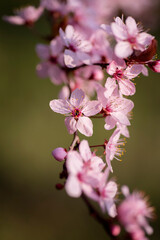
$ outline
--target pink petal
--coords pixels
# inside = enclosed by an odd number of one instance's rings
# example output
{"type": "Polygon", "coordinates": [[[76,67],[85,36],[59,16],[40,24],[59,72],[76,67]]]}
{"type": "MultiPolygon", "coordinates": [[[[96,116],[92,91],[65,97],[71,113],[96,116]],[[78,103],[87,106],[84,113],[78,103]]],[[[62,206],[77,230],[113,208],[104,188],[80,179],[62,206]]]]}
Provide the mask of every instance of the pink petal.
{"type": "Polygon", "coordinates": [[[81,62],[77,56],[78,55],[74,52],[70,50],[68,50],[66,49],[64,53],[64,61],[67,67],[72,68],[73,68],[81,64],[81,62]]]}
{"type": "Polygon", "coordinates": [[[134,95],[136,91],[136,89],[134,83],[132,82],[128,79],[123,79],[119,81],[119,85],[121,93],[127,96],[132,95],[134,95]]]}
{"type": "Polygon", "coordinates": [[[113,78],[108,77],[106,82],[105,85],[106,91],[105,89],[104,95],[107,99],[108,98],[110,97],[117,86],[115,79],[113,78]]]}
{"type": "Polygon", "coordinates": [[[65,30],[65,32],[67,39],[72,39],[75,31],[72,25],[68,25],[65,30]]]}
{"type": "Polygon", "coordinates": [[[19,25],[24,25],[25,24],[25,20],[19,16],[3,16],[3,20],[8,22],[12,24],[19,25]]]}
{"type": "Polygon", "coordinates": [[[92,165],[91,165],[93,169],[93,171],[98,172],[102,171],[104,169],[105,165],[106,165],[100,157],[95,156],[91,158],[92,165]]]}
{"type": "Polygon", "coordinates": [[[112,24],[111,22],[111,28],[113,33],[118,40],[126,40],[128,36],[126,29],[117,24],[118,23],[113,22],[112,24]]]}
{"type": "Polygon", "coordinates": [[[133,50],[129,42],[125,41],[120,41],[120,43],[119,41],[115,47],[115,52],[116,56],[118,56],[120,58],[126,58],[130,56],[133,52],[133,50]]]}
{"type": "Polygon", "coordinates": [[[113,118],[122,124],[129,126],[130,124],[130,123],[126,115],[120,112],[114,112],[113,114],[112,112],[112,116],[115,117],[113,118]]]}
{"type": "Polygon", "coordinates": [[[129,33],[130,37],[134,37],[138,34],[138,30],[136,22],[132,17],[128,17],[126,20],[126,24],[128,33],[129,33]]]}
{"type": "Polygon", "coordinates": [[[111,165],[110,152],[110,150],[108,149],[106,149],[106,160],[108,167],[108,168],[112,173],[113,171],[113,169],[111,165]]]}
{"type": "Polygon", "coordinates": [[[69,134],[73,134],[77,129],[77,121],[72,117],[68,117],[66,118],[65,119],[65,124],[69,133],[69,134]]]}
{"type": "Polygon", "coordinates": [[[37,74],[40,78],[47,78],[48,76],[48,71],[50,64],[47,62],[43,62],[41,63],[36,66],[36,70],[37,74]]]}
{"type": "Polygon", "coordinates": [[[51,82],[55,84],[55,85],[59,85],[63,83],[66,83],[67,81],[67,77],[65,73],[58,65],[50,64],[50,66],[48,70],[48,75],[51,80],[51,82]]]}
{"type": "Polygon", "coordinates": [[[49,105],[51,109],[55,112],[62,114],[67,114],[71,112],[72,110],[71,106],[70,105],[67,101],[62,99],[57,99],[59,100],[54,100],[50,101],[49,105]]]}
{"type": "Polygon", "coordinates": [[[107,116],[105,120],[106,124],[105,123],[104,127],[106,130],[110,130],[114,128],[116,124],[116,122],[112,116],[107,116]]]}
{"type": "Polygon", "coordinates": [[[73,106],[78,108],[79,107],[85,102],[85,94],[82,90],[77,88],[78,89],[75,89],[72,93],[70,98],[70,102],[73,106]]]}
{"type": "Polygon", "coordinates": [[[106,207],[108,211],[109,216],[113,217],[114,218],[117,214],[116,207],[112,199],[110,201],[109,199],[106,203],[106,207]]]}
{"type": "Polygon", "coordinates": [[[117,67],[117,63],[114,61],[112,61],[107,68],[107,73],[112,76],[116,71],[117,67]]]}
{"type": "Polygon", "coordinates": [[[109,181],[106,186],[105,189],[105,191],[107,198],[114,198],[117,192],[117,184],[113,181],[109,181]]]}
{"type": "Polygon", "coordinates": [[[37,44],[36,47],[36,52],[39,58],[43,60],[48,60],[50,56],[49,47],[48,45],[41,44],[37,44]]]}
{"type": "Polygon", "coordinates": [[[152,40],[155,38],[151,35],[147,33],[143,32],[139,34],[137,38],[137,40],[138,44],[142,45],[143,49],[144,48],[150,45],[152,40]]]}
{"type": "Polygon", "coordinates": [[[84,134],[85,136],[89,136],[88,137],[93,135],[93,125],[91,120],[87,117],[83,117],[85,116],[81,117],[80,117],[77,122],[77,129],[78,129],[80,133],[84,134]]]}
{"type": "Polygon", "coordinates": [[[91,151],[89,147],[88,141],[84,140],[82,141],[81,142],[79,146],[79,151],[84,161],[86,161],[90,160],[92,155],[91,151]]]}
{"type": "Polygon", "coordinates": [[[144,65],[139,64],[135,64],[130,67],[126,67],[128,68],[124,71],[125,76],[129,79],[130,79],[134,78],[142,72],[143,66],[144,65]]]}
{"type": "Polygon", "coordinates": [[[99,101],[93,100],[95,101],[88,101],[82,111],[82,113],[86,116],[91,116],[95,115],[101,111],[102,107],[101,103],[99,101]]]}
{"type": "Polygon", "coordinates": [[[82,193],[80,182],[78,181],[77,177],[76,177],[72,175],[70,175],[67,180],[66,184],[65,185],[65,189],[68,195],[72,197],[76,197],[74,198],[80,197],[80,196],[82,193]]]}
{"type": "Polygon", "coordinates": [[[87,65],[90,65],[91,63],[91,59],[90,55],[86,53],[81,51],[77,51],[76,55],[77,59],[81,60],[79,61],[87,65]]]}
{"type": "Polygon", "coordinates": [[[83,164],[82,159],[79,153],[75,151],[69,151],[67,154],[67,159],[66,164],[68,172],[72,174],[77,175],[77,173],[82,171],[83,164]]]}

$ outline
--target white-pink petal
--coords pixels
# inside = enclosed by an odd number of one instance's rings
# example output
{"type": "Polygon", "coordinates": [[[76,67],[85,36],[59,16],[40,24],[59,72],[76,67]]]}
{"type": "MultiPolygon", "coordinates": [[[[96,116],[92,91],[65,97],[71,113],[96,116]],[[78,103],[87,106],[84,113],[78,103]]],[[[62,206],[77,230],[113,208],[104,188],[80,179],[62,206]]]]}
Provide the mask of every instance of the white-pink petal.
{"type": "Polygon", "coordinates": [[[73,106],[78,108],[78,107],[82,106],[85,100],[85,94],[82,90],[77,88],[78,89],[75,89],[72,93],[70,98],[70,102],[73,106]]]}
{"type": "Polygon", "coordinates": [[[65,185],[65,189],[67,193],[69,196],[77,198],[81,196],[80,195],[82,194],[82,191],[80,183],[77,178],[76,176],[72,175],[70,175],[67,180],[66,184],[65,185]]]}
{"type": "Polygon", "coordinates": [[[136,22],[132,17],[128,17],[126,20],[126,24],[128,33],[131,37],[135,37],[138,33],[138,30],[136,22]]]}
{"type": "Polygon", "coordinates": [[[113,114],[112,112],[112,116],[115,117],[113,118],[122,124],[129,126],[130,124],[130,123],[126,115],[121,112],[114,112],[113,114]]]}
{"type": "Polygon", "coordinates": [[[81,133],[88,137],[92,136],[93,134],[93,125],[91,120],[87,117],[83,116],[84,117],[80,117],[77,122],[77,128],[79,131],[81,133]]]}
{"type": "Polygon", "coordinates": [[[74,52],[70,50],[66,49],[64,53],[64,61],[66,66],[70,68],[73,68],[81,64],[81,62],[77,56],[78,55],[74,52]]]}
{"type": "Polygon", "coordinates": [[[133,52],[133,50],[130,43],[127,41],[121,41],[117,43],[115,47],[115,53],[117,57],[122,58],[126,58],[130,56],[133,52]]]}
{"type": "Polygon", "coordinates": [[[66,164],[68,172],[71,174],[77,175],[77,173],[82,171],[83,163],[82,159],[79,153],[75,151],[69,151],[67,154],[67,159],[66,164]]]}
{"type": "Polygon", "coordinates": [[[61,99],[57,99],[59,100],[54,100],[50,101],[49,105],[51,109],[55,112],[62,114],[67,114],[71,112],[72,110],[71,106],[68,102],[68,101],[61,99]]]}
{"type": "Polygon", "coordinates": [[[69,133],[69,134],[73,134],[77,129],[77,121],[72,117],[66,117],[65,120],[65,124],[69,133]]]}
{"type": "Polygon", "coordinates": [[[97,114],[101,111],[102,107],[101,103],[98,101],[94,100],[92,101],[88,101],[84,107],[82,111],[82,113],[86,116],[92,116],[97,114]]]}
{"type": "Polygon", "coordinates": [[[92,155],[91,151],[89,147],[88,141],[84,140],[82,141],[81,142],[79,146],[79,151],[84,161],[87,161],[91,159],[92,155]]]}

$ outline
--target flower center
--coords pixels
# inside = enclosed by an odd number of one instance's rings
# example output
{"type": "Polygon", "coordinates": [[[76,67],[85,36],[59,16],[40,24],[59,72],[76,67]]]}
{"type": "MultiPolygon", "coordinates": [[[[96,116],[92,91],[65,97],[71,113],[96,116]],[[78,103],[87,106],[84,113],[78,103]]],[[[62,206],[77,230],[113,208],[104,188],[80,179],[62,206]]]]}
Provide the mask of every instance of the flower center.
{"type": "Polygon", "coordinates": [[[115,73],[114,72],[113,77],[117,80],[124,78],[123,77],[123,72],[124,71],[120,70],[117,69],[115,73]]]}
{"type": "Polygon", "coordinates": [[[79,117],[82,116],[82,113],[80,109],[76,108],[72,110],[72,116],[76,119],[74,120],[78,120],[79,117]]]}

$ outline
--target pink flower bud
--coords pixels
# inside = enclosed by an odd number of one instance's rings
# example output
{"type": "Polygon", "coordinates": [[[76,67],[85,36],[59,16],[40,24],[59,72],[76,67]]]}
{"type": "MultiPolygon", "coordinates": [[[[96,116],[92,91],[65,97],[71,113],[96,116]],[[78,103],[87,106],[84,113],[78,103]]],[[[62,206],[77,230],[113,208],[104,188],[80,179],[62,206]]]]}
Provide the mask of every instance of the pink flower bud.
{"type": "Polygon", "coordinates": [[[121,229],[119,225],[112,225],[111,230],[112,235],[114,236],[118,236],[120,234],[121,230],[121,229]]]}
{"type": "Polygon", "coordinates": [[[59,147],[60,148],[57,148],[52,151],[52,155],[56,160],[61,162],[62,161],[64,160],[67,155],[67,151],[63,148],[59,147]]]}
{"type": "Polygon", "coordinates": [[[148,66],[155,72],[156,72],[160,73],[160,60],[156,60],[158,61],[152,61],[148,63],[148,66]]]}

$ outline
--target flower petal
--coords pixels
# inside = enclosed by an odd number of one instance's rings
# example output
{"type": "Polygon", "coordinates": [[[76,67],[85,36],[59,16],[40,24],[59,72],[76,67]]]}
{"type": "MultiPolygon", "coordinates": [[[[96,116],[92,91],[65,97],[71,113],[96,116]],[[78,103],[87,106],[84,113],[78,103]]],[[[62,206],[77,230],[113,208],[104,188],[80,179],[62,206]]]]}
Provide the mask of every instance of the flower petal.
{"type": "Polygon", "coordinates": [[[99,101],[93,100],[95,101],[88,101],[84,107],[82,111],[82,113],[86,116],[91,116],[95,115],[101,111],[102,107],[101,103],[99,101]]]}
{"type": "Polygon", "coordinates": [[[71,106],[68,102],[68,101],[61,99],[57,99],[59,100],[54,100],[50,101],[49,105],[51,109],[55,112],[62,114],[67,114],[71,112],[72,110],[71,106]]]}
{"type": "Polygon", "coordinates": [[[81,64],[81,62],[78,58],[76,53],[70,50],[66,49],[64,53],[64,61],[67,67],[72,68],[73,68],[81,64]]]}
{"type": "Polygon", "coordinates": [[[83,140],[83,142],[82,140],[79,146],[79,151],[84,161],[86,161],[90,160],[92,155],[91,151],[89,147],[88,141],[87,140],[83,140]]]}
{"type": "Polygon", "coordinates": [[[80,196],[82,192],[80,183],[77,178],[78,177],[76,177],[72,175],[70,175],[67,180],[66,184],[65,185],[65,189],[67,193],[69,196],[77,198],[80,197],[80,196]]]}
{"type": "Polygon", "coordinates": [[[88,137],[93,135],[93,125],[91,120],[87,117],[83,117],[85,116],[81,117],[80,117],[77,122],[77,129],[78,129],[80,133],[84,134],[85,136],[89,136],[88,137]]]}
{"type": "Polygon", "coordinates": [[[72,117],[68,117],[66,118],[65,119],[65,124],[69,133],[69,134],[73,134],[77,129],[77,121],[72,117]]]}
{"type": "Polygon", "coordinates": [[[81,157],[79,153],[75,151],[70,151],[67,153],[67,157],[66,164],[68,172],[75,175],[82,170],[83,162],[81,157]]]}
{"type": "Polygon", "coordinates": [[[130,56],[133,52],[133,50],[130,43],[126,41],[121,41],[117,43],[115,47],[115,53],[117,57],[122,58],[126,58],[130,56]]]}
{"type": "Polygon", "coordinates": [[[77,88],[78,89],[75,89],[72,93],[70,98],[70,102],[73,106],[77,108],[81,106],[81,104],[82,106],[84,101],[85,103],[85,94],[82,90],[77,88]]]}

